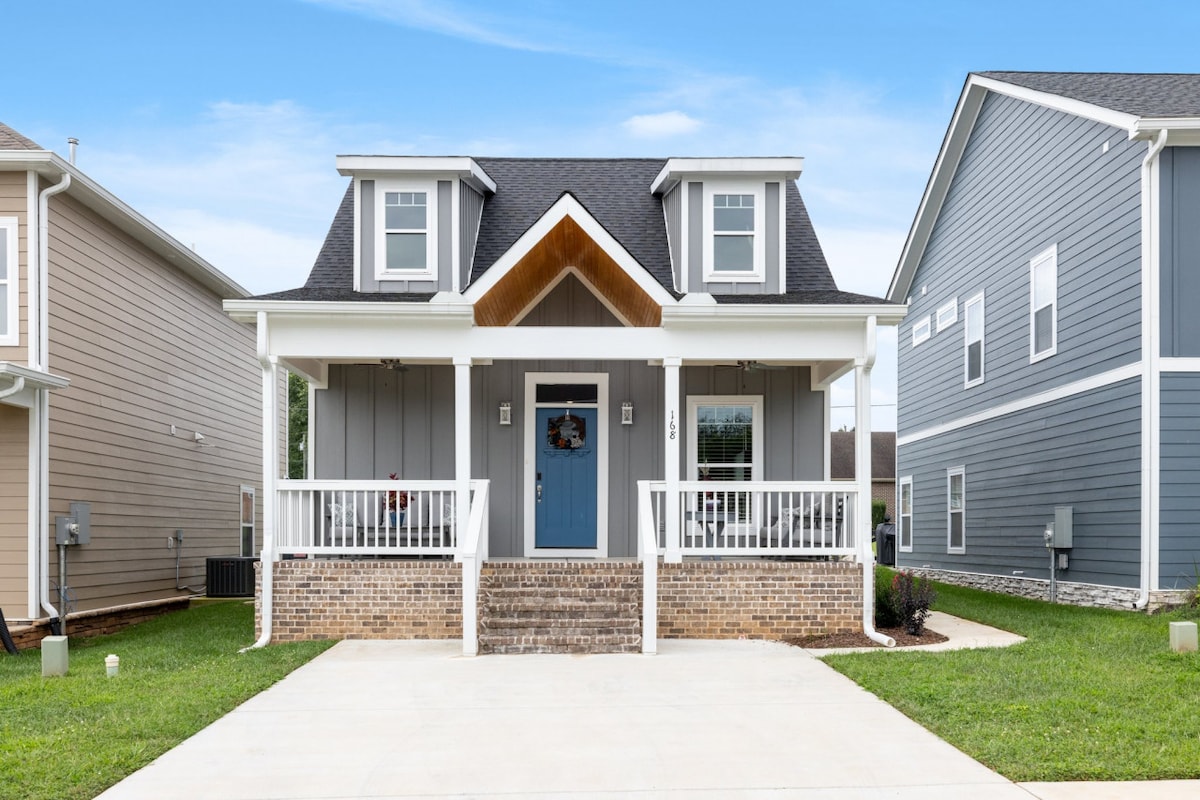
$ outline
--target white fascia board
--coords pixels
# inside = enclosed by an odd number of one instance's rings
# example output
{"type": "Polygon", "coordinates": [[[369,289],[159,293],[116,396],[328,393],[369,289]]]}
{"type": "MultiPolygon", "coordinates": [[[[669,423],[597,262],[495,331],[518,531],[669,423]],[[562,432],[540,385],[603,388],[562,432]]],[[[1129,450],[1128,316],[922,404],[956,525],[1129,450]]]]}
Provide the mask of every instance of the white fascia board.
{"type": "Polygon", "coordinates": [[[651,193],[656,194],[665,193],[684,176],[699,175],[731,175],[784,177],[793,180],[797,179],[802,171],[804,158],[800,157],[744,157],[740,158],[673,158],[669,159],[651,185],[651,193]]]}
{"type": "Polygon", "coordinates": [[[1129,132],[1129,138],[1154,141],[1162,130],[1169,131],[1169,146],[1200,146],[1200,118],[1193,117],[1156,118],[1145,117],[1138,120],[1129,132]]]}
{"type": "Polygon", "coordinates": [[[6,378],[13,380],[20,378],[24,379],[26,387],[37,389],[59,389],[66,388],[70,382],[68,378],[5,361],[0,361],[0,378],[6,378]]]}
{"type": "Polygon", "coordinates": [[[874,317],[879,325],[898,325],[903,319],[907,311],[906,306],[889,304],[869,305],[853,305],[847,304],[829,305],[753,304],[742,305],[717,303],[700,305],[680,304],[663,309],[663,326],[713,325],[718,324],[757,324],[774,326],[794,322],[800,324],[811,321],[851,320],[863,323],[867,318],[874,317]]]}
{"type": "Polygon", "coordinates": [[[339,318],[328,315],[321,317],[272,316],[270,320],[270,351],[282,360],[315,359],[345,362],[369,362],[385,358],[447,362],[459,357],[478,363],[485,360],[561,360],[562,354],[569,351],[572,360],[598,360],[661,361],[666,353],[690,363],[735,362],[741,360],[818,363],[828,361],[845,362],[866,357],[862,324],[850,321],[840,324],[818,319],[791,326],[730,325],[707,331],[655,328],[604,328],[602,333],[587,327],[495,327],[423,323],[420,319],[389,316],[355,316],[339,318]]]}
{"type": "Polygon", "coordinates": [[[225,300],[222,307],[234,320],[245,323],[256,323],[258,312],[266,312],[274,320],[281,317],[300,317],[317,320],[327,318],[339,320],[339,324],[350,324],[347,319],[381,316],[409,320],[418,320],[423,324],[442,322],[468,325],[473,324],[474,313],[472,305],[464,303],[432,302],[406,303],[400,302],[344,301],[338,302],[318,301],[240,300],[225,300]]]}
{"type": "Polygon", "coordinates": [[[661,306],[675,305],[675,299],[587,210],[572,194],[564,194],[481,276],[463,293],[464,300],[473,304],[484,296],[559,223],[566,217],[571,217],[637,285],[661,306]]]}
{"type": "Polygon", "coordinates": [[[986,90],[1013,97],[1024,101],[1112,126],[1127,131],[1132,129],[1138,120],[1138,116],[1055,94],[1032,89],[971,73],[968,79],[968,86],[976,85],[986,90]]]}
{"type": "Polygon", "coordinates": [[[222,297],[245,298],[251,293],[194,252],[182,244],[75,167],[51,151],[0,151],[0,170],[34,171],[52,180],[57,180],[64,174],[71,174],[72,181],[67,193],[131,236],[168,262],[222,297]]]}
{"type": "Polygon", "coordinates": [[[475,189],[495,194],[497,187],[495,182],[471,157],[461,156],[434,157],[424,156],[385,156],[341,155],[336,157],[336,168],[342,176],[358,176],[384,174],[454,175],[464,180],[475,189]]]}

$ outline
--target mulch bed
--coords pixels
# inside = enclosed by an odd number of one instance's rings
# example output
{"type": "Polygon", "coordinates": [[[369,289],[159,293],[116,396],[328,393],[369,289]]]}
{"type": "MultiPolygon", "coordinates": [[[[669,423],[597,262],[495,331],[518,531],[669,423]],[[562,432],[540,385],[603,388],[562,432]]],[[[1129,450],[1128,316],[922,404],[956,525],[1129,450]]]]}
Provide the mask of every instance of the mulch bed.
{"type": "MultiPolygon", "coordinates": [[[[882,645],[870,639],[861,632],[813,635],[801,637],[792,637],[784,640],[786,644],[808,649],[868,647],[882,647],[882,645]]],[[[896,648],[938,643],[948,641],[947,637],[926,627],[922,635],[914,636],[905,632],[904,627],[876,629],[881,633],[891,636],[896,642],[896,648]]]]}

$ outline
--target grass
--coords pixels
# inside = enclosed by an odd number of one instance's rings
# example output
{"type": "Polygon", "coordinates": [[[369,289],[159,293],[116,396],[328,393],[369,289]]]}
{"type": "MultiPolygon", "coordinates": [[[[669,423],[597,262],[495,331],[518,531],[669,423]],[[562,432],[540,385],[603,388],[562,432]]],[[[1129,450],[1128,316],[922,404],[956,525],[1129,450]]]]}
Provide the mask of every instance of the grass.
{"type": "Polygon", "coordinates": [[[90,798],[141,767],[328,648],[333,642],[311,642],[277,645],[239,655],[238,648],[253,642],[253,607],[236,601],[202,605],[154,619],[110,636],[70,641],[70,671],[65,677],[41,678],[40,651],[30,650],[13,657],[0,653],[0,798],[90,798]],[[104,659],[110,652],[120,656],[120,674],[113,678],[106,677],[104,659]]]}
{"type": "Polygon", "coordinates": [[[1168,646],[1168,622],[1200,617],[1195,608],[1154,615],[1057,605],[940,584],[934,609],[1024,635],[1029,641],[1009,648],[938,653],[904,652],[834,655],[825,661],[969,755],[1014,781],[1133,780],[1200,778],[1200,655],[1171,653],[1168,646]]]}

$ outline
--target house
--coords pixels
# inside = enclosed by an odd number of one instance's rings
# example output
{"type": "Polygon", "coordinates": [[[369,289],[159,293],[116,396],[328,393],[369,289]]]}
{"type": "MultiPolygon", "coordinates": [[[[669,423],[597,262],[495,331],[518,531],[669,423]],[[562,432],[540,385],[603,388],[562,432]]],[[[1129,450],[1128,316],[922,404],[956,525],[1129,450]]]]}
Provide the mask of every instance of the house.
{"type": "Polygon", "coordinates": [[[856,628],[864,624],[863,583],[869,580],[870,464],[865,462],[854,485],[829,480],[829,385],[844,373],[856,372],[859,437],[870,435],[869,393],[877,327],[901,319],[902,306],[837,290],[799,193],[800,158],[551,159],[340,155],[336,166],[349,185],[305,287],[224,304],[233,318],[256,326],[265,388],[283,368],[310,383],[309,480],[284,480],[275,456],[280,400],[269,391],[263,408],[267,470],[260,641],[318,637],[462,637],[465,651],[654,649],[658,636],[777,636],[856,628]]]}
{"type": "MultiPolygon", "coordinates": [[[[895,471],[896,433],[892,431],[874,431],[871,436],[872,500],[884,502],[887,515],[894,519],[896,490],[895,471]]],[[[833,431],[831,435],[831,479],[836,480],[855,480],[855,435],[853,431],[833,431]]]]}
{"type": "Polygon", "coordinates": [[[1169,601],[1196,586],[1200,544],[1196,521],[1200,514],[1200,318],[1190,311],[1200,299],[1200,225],[1200,75],[981,72],[968,76],[887,296],[894,302],[909,302],[909,313],[899,330],[898,561],[947,580],[1078,603],[1141,608],[1169,601]]]}
{"type": "Polygon", "coordinates": [[[223,298],[247,296],[244,290],[187,247],[182,246],[71,163],[0,124],[0,551],[0,605],[17,639],[32,644],[48,631],[48,621],[68,613],[68,634],[101,630],[178,605],[205,585],[206,557],[256,549],[261,474],[260,383],[253,332],[227,318],[220,305],[223,298]]]}

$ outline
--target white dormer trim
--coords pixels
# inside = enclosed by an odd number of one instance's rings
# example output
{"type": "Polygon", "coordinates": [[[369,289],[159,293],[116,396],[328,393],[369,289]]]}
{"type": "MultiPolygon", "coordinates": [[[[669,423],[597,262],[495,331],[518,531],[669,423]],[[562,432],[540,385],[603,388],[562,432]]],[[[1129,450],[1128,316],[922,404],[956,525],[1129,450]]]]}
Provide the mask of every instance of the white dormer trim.
{"type": "Polygon", "coordinates": [[[564,218],[571,217],[637,285],[660,305],[673,306],[676,302],[674,298],[587,210],[573,195],[564,194],[481,276],[463,293],[464,300],[473,303],[482,298],[564,218]]]}
{"type": "Polygon", "coordinates": [[[793,181],[801,175],[804,159],[800,157],[750,157],[746,158],[669,158],[651,186],[651,193],[662,194],[669,190],[685,176],[706,174],[716,176],[762,176],[766,179],[784,177],[793,181]]]}
{"type": "Polygon", "coordinates": [[[436,176],[445,178],[458,177],[481,192],[495,193],[497,188],[495,183],[485,171],[471,157],[383,156],[342,155],[335,157],[338,173],[345,176],[367,176],[387,173],[436,176]]]}

